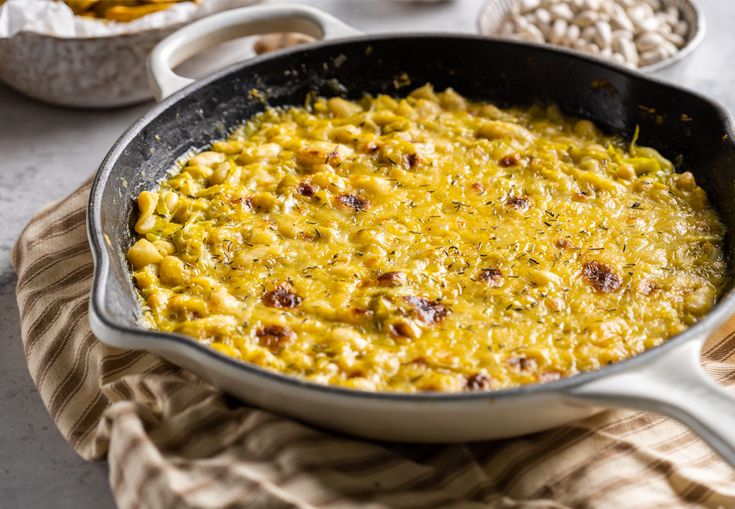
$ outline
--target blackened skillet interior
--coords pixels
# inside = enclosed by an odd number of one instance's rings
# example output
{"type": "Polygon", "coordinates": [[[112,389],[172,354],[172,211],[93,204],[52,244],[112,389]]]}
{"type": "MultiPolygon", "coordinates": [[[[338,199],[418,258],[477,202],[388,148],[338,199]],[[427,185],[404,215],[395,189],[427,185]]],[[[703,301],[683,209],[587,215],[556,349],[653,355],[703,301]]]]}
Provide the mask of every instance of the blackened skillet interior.
{"type": "MultiPolygon", "coordinates": [[[[310,94],[359,97],[366,93],[404,94],[429,81],[439,90],[450,86],[467,97],[494,101],[506,105],[527,105],[537,101],[557,103],[565,113],[591,119],[602,128],[629,137],[640,125],[640,143],[658,149],[682,171],[691,171],[708,194],[730,233],[735,231],[735,145],[729,114],[716,103],[690,92],[646,78],[640,74],[568,52],[514,42],[490,40],[474,36],[404,35],[363,37],[290,50],[238,64],[187,87],[155,107],[121,137],[101,165],[92,190],[88,219],[90,238],[96,261],[91,301],[94,314],[109,327],[130,334],[145,335],[147,341],[178,341],[238,367],[287,383],[310,386],[317,390],[343,392],[364,397],[395,399],[443,399],[460,400],[488,397],[481,393],[447,394],[417,394],[369,393],[303,382],[227,358],[182,336],[146,331],[138,322],[140,311],[124,254],[133,241],[134,200],[140,191],[153,188],[171,167],[192,148],[204,148],[214,140],[226,137],[233,129],[267,106],[302,105],[310,94]]],[[[639,362],[677,343],[709,331],[708,323],[719,320],[735,306],[732,277],[715,311],[691,328],[665,344],[616,365],[555,382],[493,392],[495,398],[537,391],[555,391],[639,362]]],[[[735,256],[732,235],[726,237],[729,273],[733,273],[735,256]]]]}

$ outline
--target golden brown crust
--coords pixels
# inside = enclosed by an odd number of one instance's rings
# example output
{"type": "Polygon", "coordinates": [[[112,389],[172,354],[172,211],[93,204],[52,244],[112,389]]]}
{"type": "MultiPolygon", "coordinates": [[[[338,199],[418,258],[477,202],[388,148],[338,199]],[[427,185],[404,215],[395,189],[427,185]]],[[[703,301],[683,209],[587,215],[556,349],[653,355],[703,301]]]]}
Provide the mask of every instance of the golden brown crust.
{"type": "Polygon", "coordinates": [[[621,278],[612,268],[605,264],[595,260],[584,262],[582,272],[585,280],[597,291],[603,293],[609,293],[617,291],[621,285],[621,278]]]}
{"type": "Polygon", "coordinates": [[[282,284],[277,286],[273,290],[266,292],[263,296],[263,302],[266,306],[271,307],[285,309],[295,308],[300,305],[303,299],[292,291],[288,286],[282,284]]]}

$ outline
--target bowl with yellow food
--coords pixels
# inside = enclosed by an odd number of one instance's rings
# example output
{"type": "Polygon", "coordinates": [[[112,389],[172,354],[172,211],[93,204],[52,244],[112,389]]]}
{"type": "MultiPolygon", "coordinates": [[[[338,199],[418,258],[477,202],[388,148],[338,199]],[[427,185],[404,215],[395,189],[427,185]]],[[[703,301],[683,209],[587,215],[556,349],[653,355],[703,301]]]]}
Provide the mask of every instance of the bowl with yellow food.
{"type": "Polygon", "coordinates": [[[251,404],[330,429],[372,439],[441,443],[496,439],[540,431],[616,406],[657,411],[683,421],[735,465],[733,399],[707,378],[698,362],[702,344],[735,310],[733,255],[735,148],[732,122],[726,110],[711,100],[629,70],[568,51],[468,35],[369,35],[324,42],[262,56],[194,82],[171,70],[183,56],[226,38],[266,31],[301,31],[317,37],[356,35],[332,17],[304,6],[266,6],[242,9],[200,20],[166,39],[152,53],[149,65],[160,104],[124,134],[102,163],[90,194],[88,228],[95,264],[89,323],[98,339],[115,347],[153,351],[251,404]]]}
{"type": "MultiPolygon", "coordinates": [[[[145,69],[145,60],[155,45],[182,25],[182,19],[191,20],[194,14],[209,5],[210,0],[64,0],[48,9],[38,8],[39,12],[51,14],[43,22],[43,29],[19,30],[10,37],[0,38],[0,80],[11,87],[31,97],[58,105],[87,108],[119,107],[149,100],[151,96],[145,69]],[[64,31],[57,31],[59,23],[65,27],[64,31]]],[[[30,7],[21,0],[8,0],[0,3],[0,9],[8,9],[8,18],[30,7]]],[[[249,3],[249,1],[213,3],[225,7],[249,3]]]]}

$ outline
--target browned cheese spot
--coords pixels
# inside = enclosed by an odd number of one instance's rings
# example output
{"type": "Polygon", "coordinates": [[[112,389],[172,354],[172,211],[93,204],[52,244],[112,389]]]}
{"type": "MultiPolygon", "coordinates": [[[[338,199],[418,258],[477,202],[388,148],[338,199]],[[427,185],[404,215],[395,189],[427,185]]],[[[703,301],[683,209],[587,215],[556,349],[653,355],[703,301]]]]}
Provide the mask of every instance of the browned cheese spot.
{"type": "Polygon", "coordinates": [[[365,322],[371,319],[374,315],[374,311],[369,309],[354,307],[349,310],[351,321],[355,323],[360,323],[365,322]]]}
{"type": "Polygon", "coordinates": [[[506,200],[506,204],[511,207],[517,210],[522,211],[527,210],[530,205],[530,201],[528,197],[524,195],[525,196],[516,196],[510,197],[506,200]]]}
{"type": "Polygon", "coordinates": [[[377,282],[380,286],[387,287],[392,287],[405,285],[407,281],[406,275],[402,272],[398,271],[394,271],[392,272],[387,272],[382,274],[377,278],[377,282]]]}
{"type": "Polygon", "coordinates": [[[369,201],[354,195],[347,194],[343,194],[336,197],[339,204],[347,208],[350,208],[357,212],[366,210],[369,206],[369,201]]]}
{"type": "Polygon", "coordinates": [[[498,287],[502,285],[504,280],[502,274],[500,270],[496,268],[487,268],[481,270],[478,276],[479,280],[486,283],[492,287],[498,287]]]}
{"type": "Polygon", "coordinates": [[[658,285],[654,281],[648,280],[644,280],[639,286],[639,292],[644,295],[648,296],[655,292],[658,288],[658,285]]]}
{"type": "Polygon", "coordinates": [[[447,308],[437,301],[415,296],[404,296],[403,300],[412,306],[415,316],[423,322],[428,325],[440,322],[448,315],[449,311],[447,308]]]}
{"type": "Polygon", "coordinates": [[[259,344],[271,350],[280,350],[296,336],[291,329],[287,327],[278,325],[267,325],[257,330],[256,334],[259,344]]]}
{"type": "Polygon", "coordinates": [[[326,158],[325,163],[326,164],[330,164],[339,163],[340,159],[340,155],[338,152],[334,151],[329,153],[328,154],[326,158]]]}
{"type": "Polygon", "coordinates": [[[234,206],[244,207],[252,210],[253,208],[252,199],[249,197],[241,197],[239,198],[230,198],[228,201],[234,206]]]}
{"type": "Polygon", "coordinates": [[[301,304],[302,298],[293,292],[285,285],[279,285],[273,290],[265,293],[262,298],[264,304],[269,307],[280,308],[294,308],[301,304]]]}
{"type": "Polygon", "coordinates": [[[466,378],[465,390],[473,391],[478,390],[486,390],[490,388],[491,379],[486,374],[478,373],[467,377],[466,378]]]}
{"type": "Polygon", "coordinates": [[[555,244],[558,248],[562,249],[566,249],[573,248],[574,247],[571,241],[565,238],[561,238],[557,240],[555,244]]]}
{"type": "Polygon", "coordinates": [[[319,230],[311,230],[313,231],[300,232],[300,237],[305,241],[310,242],[314,242],[318,241],[321,237],[321,236],[317,231],[319,230]]]}
{"type": "Polygon", "coordinates": [[[522,356],[515,356],[508,359],[508,364],[513,368],[523,372],[535,371],[537,368],[537,362],[535,359],[522,356]]]}
{"type": "Polygon", "coordinates": [[[297,190],[298,194],[308,197],[313,196],[316,192],[316,187],[309,183],[299,183],[297,190]]]}
{"type": "Polygon", "coordinates": [[[499,164],[502,167],[508,167],[517,165],[520,161],[520,156],[517,154],[511,154],[500,159],[499,164]]]}
{"type": "Polygon", "coordinates": [[[409,154],[405,156],[405,159],[406,165],[409,169],[413,169],[420,161],[418,154],[414,153],[413,154],[409,154]]]}
{"type": "Polygon", "coordinates": [[[621,278],[608,266],[598,261],[588,261],[583,264],[582,274],[585,280],[597,291],[603,293],[610,293],[618,290],[621,285],[621,278]]]}
{"type": "Polygon", "coordinates": [[[410,330],[409,325],[404,322],[401,321],[390,324],[389,328],[391,335],[404,338],[411,338],[412,334],[410,330]]]}
{"type": "Polygon", "coordinates": [[[482,194],[485,190],[484,186],[481,183],[477,182],[475,183],[473,183],[471,187],[472,189],[473,190],[479,194],[482,194]]]}
{"type": "Polygon", "coordinates": [[[373,142],[370,142],[365,145],[365,150],[370,154],[375,154],[380,149],[380,145],[377,144],[373,142]]]}

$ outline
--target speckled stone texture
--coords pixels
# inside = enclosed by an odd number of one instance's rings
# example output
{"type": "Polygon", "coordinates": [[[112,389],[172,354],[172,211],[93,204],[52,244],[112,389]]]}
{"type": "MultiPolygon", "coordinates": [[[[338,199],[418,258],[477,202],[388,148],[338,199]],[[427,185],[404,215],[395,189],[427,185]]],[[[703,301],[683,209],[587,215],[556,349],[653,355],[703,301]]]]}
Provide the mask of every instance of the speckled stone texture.
{"type": "MultiPolygon", "coordinates": [[[[0,507],[99,509],[113,506],[107,483],[107,470],[103,463],[84,463],[63,440],[51,422],[29,377],[23,358],[14,289],[16,280],[10,264],[9,252],[16,237],[35,211],[48,202],[62,198],[91,175],[111,145],[127,126],[147,109],[148,105],[109,111],[75,111],[38,103],[0,85],[0,372],[2,376],[0,393],[0,507]]],[[[420,4],[382,0],[311,0],[306,3],[325,9],[362,30],[384,32],[435,30],[473,32],[481,0],[456,0],[452,2],[420,4]]],[[[735,69],[731,64],[735,59],[735,32],[731,29],[735,15],[735,2],[719,0],[700,0],[707,18],[708,34],[703,44],[686,63],[657,75],[713,97],[735,112],[735,69]]]]}

